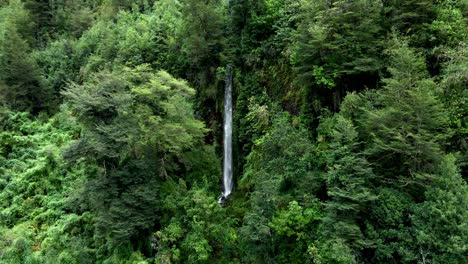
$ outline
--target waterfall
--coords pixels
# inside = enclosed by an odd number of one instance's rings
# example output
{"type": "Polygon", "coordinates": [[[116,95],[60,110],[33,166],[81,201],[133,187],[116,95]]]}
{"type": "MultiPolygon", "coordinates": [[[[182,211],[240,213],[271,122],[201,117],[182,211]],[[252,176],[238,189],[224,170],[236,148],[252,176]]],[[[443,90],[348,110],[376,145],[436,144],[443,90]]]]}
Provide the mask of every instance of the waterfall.
{"type": "Polygon", "coordinates": [[[218,199],[220,203],[224,200],[231,194],[233,185],[232,180],[233,173],[232,166],[232,85],[233,71],[231,66],[227,65],[226,69],[225,84],[224,112],[224,148],[223,171],[223,192],[218,199]]]}

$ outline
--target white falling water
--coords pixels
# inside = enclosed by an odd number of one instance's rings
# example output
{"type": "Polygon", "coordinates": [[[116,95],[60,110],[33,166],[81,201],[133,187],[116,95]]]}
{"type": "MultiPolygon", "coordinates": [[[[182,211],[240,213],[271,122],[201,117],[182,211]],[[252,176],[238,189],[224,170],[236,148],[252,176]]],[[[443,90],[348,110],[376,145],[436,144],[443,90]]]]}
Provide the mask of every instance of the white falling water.
{"type": "Polygon", "coordinates": [[[233,173],[232,166],[232,75],[233,75],[231,66],[228,65],[226,68],[225,87],[224,110],[224,153],[223,176],[223,192],[218,201],[221,202],[227,198],[231,194],[232,190],[232,177],[233,173]]]}

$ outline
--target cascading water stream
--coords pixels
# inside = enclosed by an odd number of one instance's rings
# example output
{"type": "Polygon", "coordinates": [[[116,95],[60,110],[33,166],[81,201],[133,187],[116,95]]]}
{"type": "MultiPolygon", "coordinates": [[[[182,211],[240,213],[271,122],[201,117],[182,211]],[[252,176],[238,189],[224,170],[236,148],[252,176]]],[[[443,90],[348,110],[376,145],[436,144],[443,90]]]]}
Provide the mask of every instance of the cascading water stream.
{"type": "Polygon", "coordinates": [[[232,84],[233,72],[232,68],[229,64],[226,68],[225,85],[224,112],[224,148],[223,171],[223,191],[221,195],[217,200],[221,203],[231,194],[232,190],[232,177],[233,173],[232,166],[232,84]]]}

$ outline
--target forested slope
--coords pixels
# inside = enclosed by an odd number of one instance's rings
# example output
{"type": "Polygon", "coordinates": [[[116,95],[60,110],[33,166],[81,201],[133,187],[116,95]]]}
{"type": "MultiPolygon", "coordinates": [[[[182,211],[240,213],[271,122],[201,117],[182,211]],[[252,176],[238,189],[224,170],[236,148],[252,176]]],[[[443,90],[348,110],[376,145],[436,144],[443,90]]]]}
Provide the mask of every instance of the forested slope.
{"type": "Polygon", "coordinates": [[[70,1],[0,0],[0,263],[371,263],[468,263],[468,24],[468,2],[447,0],[167,0],[82,0],[70,1]],[[224,78],[227,64],[233,67],[234,125],[234,189],[224,205],[216,201],[221,191],[224,78]]]}

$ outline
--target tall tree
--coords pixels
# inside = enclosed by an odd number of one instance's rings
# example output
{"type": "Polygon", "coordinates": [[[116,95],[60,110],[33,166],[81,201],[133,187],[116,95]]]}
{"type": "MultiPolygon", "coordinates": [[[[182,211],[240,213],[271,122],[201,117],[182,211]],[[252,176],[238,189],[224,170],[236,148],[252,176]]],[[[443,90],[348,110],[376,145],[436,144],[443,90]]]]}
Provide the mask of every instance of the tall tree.
{"type": "Polygon", "coordinates": [[[455,159],[453,155],[447,155],[443,160],[439,168],[432,185],[425,194],[425,201],[421,204],[417,205],[414,213],[411,218],[414,223],[416,236],[419,248],[418,247],[419,258],[421,263],[466,263],[468,260],[468,250],[466,246],[468,243],[468,187],[466,182],[461,176],[455,163],[455,159]]]}
{"type": "MultiPolygon", "coordinates": [[[[185,66],[188,71],[184,75],[198,88],[205,88],[212,82],[216,72],[216,68],[220,65],[221,59],[220,55],[224,47],[224,40],[223,36],[224,18],[222,11],[222,2],[218,0],[201,1],[187,0],[183,2],[182,10],[183,26],[182,26],[179,38],[182,43],[181,51],[183,52],[186,62],[185,66]]],[[[209,94],[204,93],[205,96],[209,96],[209,94]]]]}
{"type": "Polygon", "coordinates": [[[0,102],[4,105],[14,110],[23,111],[28,110],[34,113],[44,110],[53,99],[53,96],[50,90],[42,85],[39,70],[35,60],[31,55],[31,49],[27,40],[27,28],[28,15],[22,4],[16,1],[12,1],[9,5],[0,9],[1,18],[0,21],[0,102]]]}
{"type": "Polygon", "coordinates": [[[351,122],[337,114],[335,126],[332,131],[331,138],[330,149],[327,154],[327,162],[328,170],[326,177],[329,200],[326,204],[326,215],[323,220],[324,223],[323,238],[332,240],[343,241],[345,245],[349,247],[356,252],[367,246],[369,242],[365,239],[361,231],[363,220],[361,218],[364,214],[369,203],[377,198],[371,191],[370,184],[374,176],[370,165],[360,151],[357,132],[351,122]]]}
{"type": "Polygon", "coordinates": [[[366,86],[375,87],[378,80],[378,74],[382,67],[381,52],[383,48],[381,37],[381,13],[382,3],[378,1],[361,0],[357,1],[340,0],[336,1],[326,1],[302,1],[302,12],[291,59],[295,66],[298,74],[297,80],[304,89],[304,98],[303,107],[312,120],[309,126],[316,128],[321,107],[326,107],[332,110],[336,111],[346,91],[362,89],[366,86]]]}
{"type": "Polygon", "coordinates": [[[378,199],[372,202],[369,207],[369,213],[366,217],[365,231],[366,237],[374,243],[363,251],[366,263],[414,263],[418,261],[418,253],[416,239],[414,236],[414,228],[412,225],[410,216],[415,205],[414,200],[406,192],[393,188],[389,188],[381,187],[376,189],[375,193],[378,195],[378,199]]]}
{"type": "Polygon", "coordinates": [[[101,168],[100,174],[90,179],[87,189],[88,202],[97,217],[96,222],[96,232],[100,258],[115,254],[132,246],[140,249],[145,253],[149,254],[149,229],[158,223],[160,206],[159,187],[165,178],[181,176],[190,169],[184,158],[186,152],[200,144],[205,131],[203,123],[194,119],[189,101],[194,92],[185,82],[175,79],[167,73],[162,71],[155,73],[145,65],[132,69],[125,68],[111,72],[101,72],[92,76],[91,80],[82,84],[72,84],[64,93],[74,113],[84,128],[81,138],[66,151],[65,156],[70,160],[86,156],[90,162],[96,162],[101,168]]]}
{"type": "Polygon", "coordinates": [[[434,19],[436,14],[434,6],[435,2],[430,0],[383,0],[383,13],[386,18],[384,21],[384,26],[388,29],[395,28],[404,34],[418,36],[418,34],[428,23],[434,19]]]}
{"type": "Polygon", "coordinates": [[[449,125],[451,132],[449,138],[449,144],[448,149],[454,152],[458,152],[458,161],[462,170],[462,176],[466,179],[468,175],[468,106],[467,102],[468,98],[468,47],[466,43],[462,43],[457,47],[446,52],[448,56],[448,60],[445,64],[443,70],[443,78],[441,82],[441,85],[443,89],[442,96],[442,101],[443,101],[448,113],[449,125]]]}
{"type": "Polygon", "coordinates": [[[436,95],[439,88],[428,76],[423,56],[408,47],[408,43],[394,36],[392,47],[388,52],[390,59],[389,71],[392,76],[384,80],[384,87],[377,96],[371,109],[367,109],[367,115],[362,125],[365,129],[365,140],[369,142],[366,152],[376,171],[383,181],[391,183],[402,188],[412,189],[414,197],[421,197],[423,191],[430,173],[434,171],[441,158],[442,151],[441,147],[444,142],[445,136],[444,130],[447,126],[447,118],[442,104],[436,95]]]}
{"type": "Polygon", "coordinates": [[[243,225],[240,229],[242,236],[241,248],[246,262],[267,263],[273,261],[275,255],[274,250],[276,245],[271,243],[272,235],[272,229],[269,225],[270,220],[278,209],[285,208],[291,200],[306,200],[314,195],[314,191],[319,187],[320,183],[317,176],[314,172],[314,147],[308,139],[306,131],[302,128],[293,127],[289,122],[287,113],[280,113],[275,116],[270,131],[256,141],[256,145],[249,156],[244,173],[240,181],[240,188],[251,189],[249,200],[251,210],[245,214],[243,225]]]}

